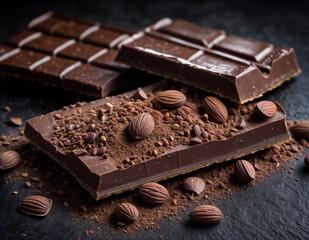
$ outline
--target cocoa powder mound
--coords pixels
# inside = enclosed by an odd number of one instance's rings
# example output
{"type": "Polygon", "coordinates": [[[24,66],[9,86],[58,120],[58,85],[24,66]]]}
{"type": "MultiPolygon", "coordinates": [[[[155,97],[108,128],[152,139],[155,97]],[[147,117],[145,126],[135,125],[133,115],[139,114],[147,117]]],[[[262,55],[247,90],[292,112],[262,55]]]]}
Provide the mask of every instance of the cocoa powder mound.
{"type": "MultiPolygon", "coordinates": [[[[124,234],[133,232],[143,227],[146,229],[155,229],[159,228],[158,221],[163,218],[167,218],[171,221],[177,221],[181,222],[180,218],[174,217],[179,211],[183,211],[194,204],[198,202],[202,204],[210,204],[214,205],[217,200],[233,198],[234,193],[241,191],[246,187],[253,186],[265,178],[269,177],[271,172],[278,171],[288,175],[293,170],[293,166],[287,167],[285,163],[296,159],[309,147],[309,143],[303,139],[298,142],[294,139],[273,146],[268,149],[258,152],[242,158],[250,162],[256,168],[256,180],[246,185],[240,184],[233,176],[235,160],[233,160],[214,165],[197,171],[160,182],[160,183],[166,187],[170,194],[170,199],[162,205],[156,206],[152,206],[142,201],[139,197],[136,190],[130,191],[104,199],[96,201],[76,182],[72,176],[44,154],[39,151],[22,136],[2,138],[6,141],[0,141],[0,152],[8,150],[16,150],[22,155],[22,162],[16,168],[9,172],[5,173],[6,183],[21,181],[30,181],[32,185],[31,190],[35,189],[34,193],[43,195],[56,201],[63,202],[63,208],[75,219],[86,219],[109,227],[110,232],[122,230],[124,234]],[[113,213],[117,205],[124,202],[128,202],[133,204],[140,210],[140,216],[138,221],[127,225],[118,220],[113,213]],[[206,183],[206,189],[198,196],[185,191],[183,187],[183,183],[186,177],[201,177],[206,183]]],[[[91,235],[88,230],[84,230],[86,235],[91,235]]],[[[288,122],[288,126],[292,126],[294,122],[288,122]]]]}
{"type": "Polygon", "coordinates": [[[254,111],[255,103],[249,103],[245,105],[236,105],[229,102],[227,106],[229,110],[233,110],[236,113],[228,115],[226,121],[220,124],[208,120],[202,106],[203,98],[205,94],[199,90],[186,91],[176,86],[171,87],[184,91],[187,100],[182,107],[168,109],[161,106],[155,99],[155,95],[160,94],[160,91],[149,92],[145,100],[136,99],[128,97],[126,101],[112,103],[107,103],[103,105],[89,109],[85,109],[81,106],[74,110],[72,114],[66,115],[55,114],[54,125],[54,132],[51,138],[52,143],[62,150],[65,154],[73,151],[78,155],[91,155],[101,157],[109,161],[119,168],[126,168],[157,156],[176,146],[183,145],[190,145],[217,140],[224,140],[241,133],[242,127],[237,125],[239,121],[248,122],[255,122],[254,111]],[[149,113],[153,118],[155,123],[153,132],[146,138],[140,141],[133,138],[129,133],[128,126],[134,117],[142,113],[149,113]]]}

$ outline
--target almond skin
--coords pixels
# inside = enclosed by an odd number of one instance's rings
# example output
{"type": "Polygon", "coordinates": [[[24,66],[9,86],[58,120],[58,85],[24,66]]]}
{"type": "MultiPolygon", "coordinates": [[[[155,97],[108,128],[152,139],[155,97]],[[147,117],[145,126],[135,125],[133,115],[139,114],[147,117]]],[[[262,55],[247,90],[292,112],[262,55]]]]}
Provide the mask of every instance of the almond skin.
{"type": "Polygon", "coordinates": [[[234,170],[234,175],[241,181],[245,183],[249,182],[255,179],[255,170],[252,164],[249,162],[245,160],[238,160],[236,163],[234,170]]]}
{"type": "Polygon", "coordinates": [[[214,206],[210,205],[201,205],[197,207],[190,212],[189,216],[193,221],[204,224],[211,224],[216,223],[221,221],[223,217],[221,210],[214,206]]]}
{"type": "Polygon", "coordinates": [[[143,139],[147,137],[153,132],[154,126],[155,125],[153,117],[149,114],[147,113],[143,113],[134,117],[131,121],[129,125],[129,132],[134,138],[138,140],[143,139]]]}
{"type": "Polygon", "coordinates": [[[50,210],[52,205],[52,201],[42,196],[30,196],[26,198],[21,202],[19,209],[23,212],[29,215],[38,216],[45,216],[48,214],[50,210]]]}
{"type": "Polygon", "coordinates": [[[185,117],[190,114],[192,113],[192,109],[186,106],[182,106],[178,108],[176,112],[177,112],[177,114],[183,117],[185,117]]]}
{"type": "Polygon", "coordinates": [[[220,100],[216,98],[211,96],[206,96],[203,101],[203,106],[206,114],[207,113],[208,115],[210,120],[217,123],[223,123],[227,120],[228,116],[228,112],[226,107],[220,100]]]}
{"type": "Polygon", "coordinates": [[[205,183],[203,179],[196,177],[188,177],[184,182],[184,188],[189,191],[196,193],[196,195],[198,195],[202,193],[204,191],[205,187],[205,183]]]}
{"type": "Polygon", "coordinates": [[[139,212],[137,208],[133,205],[129,203],[122,203],[118,205],[115,211],[115,215],[120,219],[125,222],[133,222],[137,220],[139,216],[139,212]]]}
{"type": "Polygon", "coordinates": [[[258,102],[255,108],[255,115],[260,118],[265,120],[266,119],[271,117],[274,116],[277,110],[277,105],[274,103],[270,101],[261,101],[259,102],[258,102]]]}
{"type": "Polygon", "coordinates": [[[150,183],[146,183],[141,186],[138,191],[139,196],[146,202],[151,204],[156,205],[162,204],[169,198],[169,194],[166,188],[163,186],[157,183],[149,182],[150,183]]]}
{"type": "Polygon", "coordinates": [[[290,130],[294,137],[300,139],[309,139],[309,121],[304,121],[297,124],[296,124],[290,128],[290,130]]]}
{"type": "Polygon", "coordinates": [[[17,166],[19,163],[21,159],[20,155],[15,151],[5,151],[7,152],[2,152],[0,155],[0,170],[8,170],[13,168],[17,166]]]}
{"type": "Polygon", "coordinates": [[[169,90],[162,92],[159,93],[155,96],[155,100],[159,103],[160,106],[168,108],[176,108],[181,106],[184,105],[184,104],[186,100],[186,96],[182,93],[178,91],[174,90],[169,90]]]}

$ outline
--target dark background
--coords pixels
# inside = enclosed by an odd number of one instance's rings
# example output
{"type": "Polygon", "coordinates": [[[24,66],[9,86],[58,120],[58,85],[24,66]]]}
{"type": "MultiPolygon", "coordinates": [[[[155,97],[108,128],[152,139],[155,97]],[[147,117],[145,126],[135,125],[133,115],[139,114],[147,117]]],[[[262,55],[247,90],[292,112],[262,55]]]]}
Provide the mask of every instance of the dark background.
{"type": "MultiPolygon", "coordinates": [[[[163,17],[183,18],[201,25],[225,30],[229,33],[259,40],[282,46],[295,47],[297,58],[303,73],[277,89],[265,95],[266,99],[277,100],[286,109],[288,120],[301,119],[309,119],[309,86],[308,82],[309,72],[308,66],[309,60],[309,8],[306,1],[186,1],[140,1],[51,1],[20,1],[1,1],[0,10],[0,43],[24,29],[29,21],[35,17],[49,10],[82,18],[94,20],[107,24],[124,27],[134,30],[139,30],[163,17]]],[[[178,213],[183,223],[170,222],[165,219],[159,222],[161,228],[157,230],[140,230],[131,236],[122,236],[121,230],[113,237],[117,239],[133,238],[148,239],[159,239],[159,235],[163,234],[165,239],[309,239],[309,172],[303,168],[303,157],[295,165],[296,169],[289,180],[278,173],[236,195],[234,199],[226,202],[216,202],[226,217],[218,225],[202,228],[195,227],[189,219],[188,214],[193,207],[185,212],[178,213]],[[296,178],[300,178],[300,182],[295,182],[296,178]]],[[[84,230],[94,228],[85,221],[75,221],[56,203],[49,216],[40,220],[30,218],[17,213],[16,208],[25,194],[23,183],[4,184],[4,177],[0,174],[0,239],[20,239],[23,232],[27,234],[26,239],[88,239],[84,234],[84,230]],[[15,189],[20,193],[16,196],[10,195],[15,189]]],[[[18,130],[8,124],[8,119],[13,116],[22,118],[24,122],[29,118],[55,110],[78,101],[89,101],[90,98],[24,82],[20,80],[0,76],[0,135],[11,133],[18,130]],[[6,104],[12,108],[12,112],[8,113],[1,110],[6,104]]],[[[99,239],[107,239],[109,229],[105,226],[97,224],[103,230],[99,239]]],[[[92,236],[93,240],[98,237],[92,236]]]]}

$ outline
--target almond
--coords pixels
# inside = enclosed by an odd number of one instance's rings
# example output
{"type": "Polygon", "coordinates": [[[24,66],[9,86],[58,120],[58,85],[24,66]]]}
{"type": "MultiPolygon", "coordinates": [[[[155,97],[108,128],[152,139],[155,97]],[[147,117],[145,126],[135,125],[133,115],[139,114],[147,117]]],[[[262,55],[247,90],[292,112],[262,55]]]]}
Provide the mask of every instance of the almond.
{"type": "Polygon", "coordinates": [[[226,107],[220,100],[216,98],[211,96],[208,96],[204,98],[203,102],[203,106],[205,111],[208,115],[210,120],[217,123],[223,123],[227,120],[228,116],[228,112],[226,107]]]}
{"type": "Polygon", "coordinates": [[[277,110],[277,106],[274,102],[268,101],[261,101],[259,102],[258,102],[255,108],[255,115],[260,118],[265,120],[266,119],[271,117],[274,116],[277,110]]]}
{"type": "Polygon", "coordinates": [[[295,138],[304,139],[308,139],[309,137],[309,121],[305,121],[298,123],[291,127],[290,130],[293,135],[295,138]]]}
{"type": "Polygon", "coordinates": [[[136,139],[143,139],[150,135],[153,131],[155,123],[153,118],[150,114],[146,113],[142,113],[134,117],[131,121],[129,125],[129,133],[136,139]]]}
{"type": "Polygon", "coordinates": [[[160,106],[168,108],[176,108],[181,106],[184,105],[184,104],[186,100],[186,96],[182,93],[178,91],[174,90],[169,90],[162,92],[158,93],[155,97],[155,99],[160,105],[160,106]]]}
{"type": "Polygon", "coordinates": [[[205,183],[203,179],[196,177],[188,177],[184,182],[184,188],[189,191],[196,193],[198,195],[202,193],[204,191],[205,187],[205,183]]]}
{"type": "Polygon", "coordinates": [[[223,216],[221,210],[214,206],[210,205],[201,205],[197,207],[190,212],[189,216],[193,221],[204,224],[211,224],[216,223],[222,220],[223,216]]]}
{"type": "Polygon", "coordinates": [[[158,205],[163,203],[169,198],[169,194],[166,188],[163,186],[157,183],[149,182],[150,183],[146,183],[141,186],[138,191],[139,196],[146,202],[154,205],[158,205]]]}
{"type": "Polygon", "coordinates": [[[52,206],[52,200],[45,198],[47,197],[39,196],[29,196],[22,201],[19,208],[22,212],[28,214],[28,215],[39,216],[45,216],[49,213],[52,206]]]}
{"type": "Polygon", "coordinates": [[[177,114],[183,117],[183,118],[190,114],[191,114],[192,110],[192,109],[186,106],[182,106],[177,109],[177,114]]]}
{"type": "Polygon", "coordinates": [[[139,216],[139,212],[137,208],[132,204],[128,203],[122,203],[118,205],[115,211],[115,215],[120,219],[125,222],[133,222],[137,220],[139,216]]]}
{"type": "Polygon", "coordinates": [[[238,160],[236,163],[234,170],[234,175],[241,181],[245,183],[249,182],[255,179],[255,170],[252,164],[249,162],[245,160],[238,160]]]}
{"type": "Polygon", "coordinates": [[[18,165],[21,159],[20,155],[15,151],[7,151],[0,154],[0,170],[8,170],[13,168],[18,165]]]}

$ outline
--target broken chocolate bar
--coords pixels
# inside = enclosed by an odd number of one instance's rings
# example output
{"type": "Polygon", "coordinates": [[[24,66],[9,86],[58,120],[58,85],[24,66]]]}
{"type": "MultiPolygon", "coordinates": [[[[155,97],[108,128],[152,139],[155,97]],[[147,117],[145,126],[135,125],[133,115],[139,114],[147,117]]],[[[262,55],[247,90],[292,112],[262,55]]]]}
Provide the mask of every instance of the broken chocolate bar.
{"type": "Polygon", "coordinates": [[[147,92],[147,97],[139,99],[135,91],[112,97],[108,97],[88,103],[79,103],[45,115],[36,117],[27,121],[25,135],[30,141],[71,173],[86,190],[97,199],[138,187],[145,182],[162,180],[216,163],[243,156],[268,147],[276,143],[284,141],[290,138],[285,122],[285,112],[278,103],[264,101],[259,110],[269,113],[266,119],[255,113],[257,108],[254,103],[238,106],[227,101],[210,96],[206,96],[203,91],[164,80],[158,83],[137,90],[147,92]],[[144,138],[135,137],[142,134],[144,138]]]}
{"type": "Polygon", "coordinates": [[[102,25],[98,23],[87,21],[48,12],[30,22],[28,26],[30,29],[25,30],[16,36],[8,40],[5,45],[0,46],[0,72],[6,75],[39,82],[48,85],[84,94],[95,97],[102,97],[107,95],[119,86],[124,84],[129,80],[139,76],[136,70],[131,69],[126,65],[118,63],[114,60],[118,52],[114,47],[122,41],[130,36],[132,32],[112,27],[102,25]]]}
{"type": "Polygon", "coordinates": [[[276,47],[270,44],[244,38],[239,36],[227,35],[224,31],[201,27],[183,20],[173,20],[166,18],[127,39],[121,45],[121,49],[116,60],[136,68],[191,85],[229,99],[238,103],[244,103],[259,97],[264,93],[275,88],[292,77],[298,75],[301,71],[298,66],[294,50],[293,48],[288,48],[276,47]]]}

